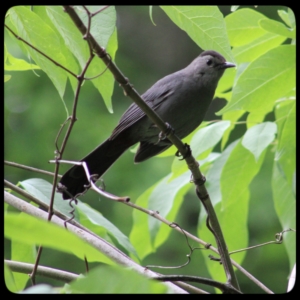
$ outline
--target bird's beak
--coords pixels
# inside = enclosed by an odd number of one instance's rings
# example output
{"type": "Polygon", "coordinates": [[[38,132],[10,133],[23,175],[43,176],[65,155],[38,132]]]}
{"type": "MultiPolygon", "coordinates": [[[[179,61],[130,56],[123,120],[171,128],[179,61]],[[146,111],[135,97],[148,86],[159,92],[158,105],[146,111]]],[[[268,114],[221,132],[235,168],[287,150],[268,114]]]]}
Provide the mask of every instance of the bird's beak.
{"type": "Polygon", "coordinates": [[[236,67],[236,65],[230,62],[226,62],[224,63],[222,68],[226,69],[229,68],[236,67]]]}

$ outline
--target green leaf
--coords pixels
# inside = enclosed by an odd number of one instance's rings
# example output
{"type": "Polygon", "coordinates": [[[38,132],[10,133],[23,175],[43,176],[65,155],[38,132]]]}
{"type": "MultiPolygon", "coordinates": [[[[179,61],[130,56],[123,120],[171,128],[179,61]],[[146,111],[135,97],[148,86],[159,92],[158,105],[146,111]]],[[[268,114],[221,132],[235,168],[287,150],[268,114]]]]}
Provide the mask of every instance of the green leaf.
{"type": "Polygon", "coordinates": [[[204,152],[209,149],[212,148],[219,142],[223,135],[226,130],[227,129],[228,129],[230,125],[230,121],[224,120],[226,121],[223,121],[217,122],[199,130],[195,133],[191,141],[191,148],[193,152],[193,156],[196,158],[204,152]]]}
{"type": "MultiPolygon", "coordinates": [[[[97,6],[85,6],[91,13],[96,13],[92,18],[90,29],[90,32],[98,43],[102,47],[106,48],[108,44],[110,38],[115,30],[116,20],[116,12],[114,6],[107,6],[109,7],[101,6],[97,6]]],[[[77,13],[87,28],[88,24],[88,16],[86,10],[79,6],[75,7],[77,13]]]]}
{"type": "Polygon", "coordinates": [[[278,128],[278,137],[279,139],[283,128],[289,116],[290,112],[293,107],[295,103],[295,100],[287,100],[283,101],[280,101],[275,107],[275,112],[276,120],[278,128]]]}
{"type": "MultiPolygon", "coordinates": [[[[93,84],[97,89],[100,93],[109,112],[111,113],[113,112],[111,100],[112,95],[115,82],[114,78],[111,72],[107,68],[103,62],[99,59],[94,59],[91,64],[88,71],[88,76],[93,77],[100,74],[102,75],[97,77],[92,80],[93,84]]],[[[114,60],[118,45],[117,40],[117,31],[115,30],[112,35],[109,41],[107,48],[107,52],[111,57],[112,60],[114,60]]]]}
{"type": "MultiPolygon", "coordinates": [[[[229,251],[240,249],[248,246],[248,234],[247,221],[249,206],[249,185],[259,170],[263,161],[264,155],[261,156],[258,163],[255,162],[253,155],[242,146],[240,141],[236,142],[226,149],[221,156],[217,159],[207,175],[208,191],[213,202],[216,213],[220,222],[226,243],[229,251]],[[222,178],[219,179],[220,173],[222,178]]],[[[205,213],[201,212],[198,232],[202,239],[209,243],[215,244],[214,238],[210,231],[206,228],[205,219],[205,213]]],[[[207,265],[209,272],[215,280],[224,281],[226,280],[223,268],[218,264],[213,264],[209,261],[207,265]]],[[[241,263],[246,254],[244,252],[233,255],[234,260],[241,263]]]]}
{"type": "MultiPolygon", "coordinates": [[[[84,40],[81,33],[76,27],[68,15],[64,13],[60,7],[52,6],[47,7],[47,13],[60,33],[68,48],[78,60],[82,68],[86,65],[89,55],[88,45],[84,40]]],[[[92,18],[91,27],[91,33],[100,46],[106,48],[113,61],[114,59],[118,44],[117,43],[117,37],[115,28],[116,20],[116,14],[114,6],[110,6],[99,13],[92,18]]],[[[112,96],[114,85],[114,76],[107,70],[105,65],[100,58],[95,57],[90,64],[85,77],[92,78],[92,82],[103,98],[109,112],[112,112],[111,96],[112,96]],[[105,71],[100,77],[95,77],[103,72],[105,71]]],[[[77,12],[87,27],[87,13],[81,8],[77,6],[77,12]]],[[[86,6],[91,12],[95,12],[103,8],[103,6],[86,6]]]]}
{"type": "Polygon", "coordinates": [[[8,290],[13,293],[17,293],[19,290],[16,285],[13,275],[13,273],[7,265],[8,264],[4,263],[4,277],[5,285],[8,290]]]}
{"type": "Polygon", "coordinates": [[[229,68],[231,69],[227,69],[223,76],[221,78],[217,86],[217,88],[215,92],[214,98],[223,98],[227,100],[227,98],[229,99],[232,98],[227,96],[231,96],[231,92],[229,92],[227,91],[232,89],[232,87],[233,83],[236,76],[237,70],[237,68],[229,68]]]}
{"type": "MultiPolygon", "coordinates": [[[[169,212],[166,216],[166,219],[171,220],[175,220],[180,210],[181,206],[183,203],[184,197],[187,193],[193,186],[190,180],[191,173],[189,171],[178,177],[178,179],[186,183],[180,186],[177,191],[175,195],[173,200],[173,204],[169,212]]],[[[158,231],[156,237],[155,235],[154,245],[155,249],[156,249],[165,242],[168,238],[172,230],[170,226],[164,225],[161,224],[158,231]]],[[[153,230],[155,226],[155,221],[150,219],[149,222],[154,221],[152,225],[153,225],[153,230]]],[[[195,195],[195,201],[198,201],[198,199],[195,195]]],[[[177,185],[178,183],[180,181],[177,181],[177,185]]],[[[151,226],[151,224],[148,225],[151,226]]]]}
{"type": "Polygon", "coordinates": [[[277,119],[282,120],[279,127],[278,133],[278,146],[276,152],[276,159],[280,164],[286,177],[286,180],[291,187],[293,183],[293,177],[295,173],[296,161],[296,132],[295,134],[296,126],[296,105],[295,101],[286,101],[279,103],[275,110],[277,119]]]}
{"type": "MultiPolygon", "coordinates": [[[[171,174],[167,176],[150,188],[138,198],[136,204],[154,211],[158,211],[161,216],[168,219],[173,220],[175,219],[185,194],[191,186],[190,181],[190,171],[188,171],[170,182],[171,174]]],[[[134,211],[133,215],[134,221],[134,225],[129,239],[137,251],[140,258],[142,259],[150,253],[155,251],[159,245],[161,245],[168,237],[172,229],[168,226],[164,224],[152,217],[150,217],[138,211],[134,211]]]]}
{"type": "MultiPolygon", "coordinates": [[[[183,199],[184,195],[191,186],[190,179],[190,171],[185,172],[185,173],[171,181],[169,181],[170,175],[167,176],[161,181],[156,185],[149,198],[148,209],[158,211],[161,216],[165,218],[170,218],[171,220],[175,219],[175,216],[183,199]],[[168,214],[173,210],[172,217],[168,214]],[[176,211],[175,213],[174,208],[176,211]]],[[[153,218],[149,218],[149,225],[151,240],[155,241],[155,245],[158,246],[166,239],[172,229],[167,226],[162,226],[161,222],[153,218]]]]}
{"type": "Polygon", "coordinates": [[[276,132],[277,132],[277,128],[276,123],[270,122],[266,122],[253,126],[247,130],[245,134],[242,139],[242,145],[247,149],[254,155],[256,162],[257,162],[259,158],[262,153],[275,138],[276,132]]]}
{"type": "MultiPolygon", "coordinates": [[[[62,54],[60,40],[56,34],[37,14],[22,6],[16,6],[10,9],[10,19],[16,28],[18,35],[54,60],[62,65],[66,65],[66,59],[62,54]]],[[[43,56],[30,47],[26,47],[30,55],[36,63],[49,77],[58,91],[61,98],[63,98],[63,96],[66,84],[67,76],[66,72],[57,66],[47,58],[43,56]]]]}
{"type": "MultiPolygon", "coordinates": [[[[242,202],[235,206],[232,205],[227,207],[225,211],[222,207],[222,203],[219,203],[214,206],[215,211],[218,217],[218,220],[221,226],[222,230],[229,252],[232,251],[247,247],[248,243],[248,232],[247,223],[249,192],[245,192],[241,198],[242,202]]],[[[205,261],[209,273],[214,280],[222,282],[226,282],[226,278],[223,266],[218,263],[213,263],[208,257],[205,261]]],[[[217,246],[214,237],[210,231],[206,227],[206,222],[204,221],[198,229],[198,234],[203,240],[217,248],[217,246]]],[[[237,253],[231,256],[232,259],[238,263],[241,264],[246,255],[245,251],[240,253],[237,253]]],[[[203,254],[207,257],[209,254],[203,254]]]]}
{"type": "MultiPolygon", "coordinates": [[[[236,204],[240,201],[241,197],[243,198],[243,193],[248,191],[249,185],[255,175],[256,175],[260,168],[264,158],[262,154],[256,162],[254,156],[247,150],[242,146],[242,142],[240,142],[231,153],[223,169],[221,176],[222,205],[223,209],[227,209],[228,206],[236,204]]],[[[244,198],[246,202],[249,198],[244,198]]]]}
{"type": "MultiPolygon", "coordinates": [[[[212,161],[217,157],[214,155],[208,157],[211,151],[215,145],[219,142],[227,128],[230,126],[230,121],[220,121],[212,124],[208,126],[202,127],[202,126],[193,134],[189,144],[191,148],[193,156],[197,159],[201,159],[206,156],[206,159],[199,162],[201,166],[202,172],[204,172],[203,165],[212,161]]],[[[175,158],[173,161],[171,169],[172,171],[172,177],[169,179],[172,180],[181,175],[188,170],[188,168],[185,162],[175,158]]]]}
{"type": "Polygon", "coordinates": [[[22,71],[27,70],[40,69],[40,67],[34,64],[28,63],[27,61],[13,57],[7,50],[6,46],[5,44],[4,49],[6,59],[5,60],[4,69],[8,71],[22,71]]]}
{"type": "Polygon", "coordinates": [[[4,75],[4,82],[6,82],[10,80],[12,76],[10,75],[4,75]]]}
{"type": "Polygon", "coordinates": [[[265,111],[266,113],[272,110],[275,101],[284,96],[295,86],[295,45],[282,45],[269,51],[248,65],[248,66],[240,76],[233,90],[231,101],[220,111],[216,114],[218,115],[231,110],[238,110],[255,111],[259,106],[259,109],[265,111]]]}
{"type": "Polygon", "coordinates": [[[236,11],[239,7],[239,5],[232,5],[230,11],[231,9],[231,13],[232,12],[236,11]]]}
{"type": "MultiPolygon", "coordinates": [[[[49,6],[34,6],[33,8],[34,12],[38,14],[43,20],[56,34],[59,39],[60,46],[60,50],[62,54],[66,59],[64,67],[71,71],[75,74],[79,74],[79,65],[77,61],[77,57],[73,55],[71,50],[67,46],[66,37],[62,35],[64,31],[63,25],[66,18],[71,19],[63,10],[63,6],[51,6],[49,9],[49,6]],[[48,12],[53,10],[51,8],[56,10],[56,14],[52,14],[48,12]],[[62,26],[57,26],[58,22],[62,26]]],[[[74,94],[75,94],[78,82],[77,78],[68,72],[66,72],[71,84],[74,94]]],[[[70,32],[74,31],[74,23],[73,25],[73,30],[68,31],[70,36],[70,32]]],[[[77,44],[75,48],[79,48],[81,44],[77,44]]]]}
{"type": "Polygon", "coordinates": [[[288,14],[291,26],[293,28],[296,26],[295,15],[292,9],[288,7],[288,14]]]}
{"type": "Polygon", "coordinates": [[[83,260],[85,255],[89,261],[99,261],[110,264],[113,262],[107,257],[90,245],[69,231],[52,223],[27,215],[23,213],[19,214],[10,213],[5,215],[5,229],[4,234],[6,238],[31,245],[41,244],[46,247],[47,247],[68,253],[74,254],[83,260]]]}
{"type": "Polygon", "coordinates": [[[225,20],[229,39],[232,46],[236,47],[245,45],[250,43],[256,39],[260,37],[266,33],[259,25],[259,20],[267,18],[263,14],[259,13],[252,9],[244,8],[245,9],[240,9],[226,16],[225,20]]]}
{"type": "MultiPolygon", "coordinates": [[[[104,228],[108,231],[117,239],[118,243],[124,247],[128,251],[132,253],[136,256],[136,251],[130,243],[127,237],[116,227],[112,223],[106,219],[97,211],[93,209],[89,206],[85,204],[78,200],[75,213],[75,219],[83,223],[84,223],[87,218],[91,223],[96,225],[95,232],[99,233],[97,229],[100,226],[104,228]]],[[[49,205],[52,188],[52,185],[46,181],[41,179],[31,179],[20,182],[21,184],[27,192],[49,205]]],[[[68,201],[62,200],[61,194],[55,193],[54,208],[69,217],[71,208],[68,201]]]]}
{"type": "MultiPolygon", "coordinates": [[[[213,198],[214,205],[229,251],[240,249],[248,246],[248,226],[247,222],[249,195],[249,185],[261,167],[265,155],[261,155],[259,162],[255,162],[253,155],[243,147],[240,140],[238,143],[234,144],[234,148],[229,149],[230,154],[226,153],[225,158],[227,158],[225,164],[222,155],[215,163],[220,161],[219,170],[222,169],[220,181],[214,178],[215,181],[220,182],[221,200],[220,196],[216,195],[220,201],[216,204],[213,198]]],[[[210,273],[215,280],[225,280],[224,272],[219,265],[209,263],[208,268],[210,273]]],[[[210,243],[215,244],[214,238],[209,230],[204,229],[205,225],[203,220],[199,232],[201,238],[210,243]]],[[[244,252],[233,255],[234,260],[241,263],[246,254],[244,252]]],[[[217,188],[216,183],[209,187],[209,193],[213,188],[217,188]]],[[[216,169],[211,172],[217,173],[216,169]]]]}
{"type": "MultiPolygon", "coordinates": [[[[202,127],[194,133],[190,142],[190,146],[192,151],[193,156],[197,159],[202,155],[204,157],[208,157],[211,151],[215,145],[219,142],[227,128],[230,126],[230,121],[220,121],[205,127],[202,127]]],[[[188,170],[186,163],[175,158],[172,164],[172,177],[169,179],[172,180],[181,175],[188,170]]],[[[203,167],[204,163],[210,162],[216,158],[214,154],[206,160],[199,162],[201,166],[202,172],[204,172],[203,167]]]]}
{"type": "MultiPolygon", "coordinates": [[[[187,164],[183,161],[179,160],[176,156],[176,158],[174,158],[171,169],[172,169],[172,175],[169,181],[173,180],[179,176],[180,176],[188,170],[188,168],[187,164]]],[[[208,168],[209,168],[210,164],[214,161],[219,157],[220,153],[212,152],[208,154],[211,150],[210,148],[208,152],[207,150],[204,154],[204,156],[207,155],[204,159],[200,160],[198,160],[199,165],[201,168],[201,172],[204,173],[205,173],[208,168]]]]}
{"type": "MultiPolygon", "coordinates": [[[[25,243],[20,242],[16,240],[12,239],[11,242],[11,260],[15,261],[19,261],[29,263],[34,263],[36,258],[36,249],[35,245],[29,245],[25,243]]],[[[28,274],[21,273],[17,272],[13,272],[13,275],[16,285],[18,291],[22,290],[25,288],[27,281],[28,283],[29,278],[28,274]]]]}
{"type": "Polygon", "coordinates": [[[266,116],[266,112],[258,109],[258,110],[250,112],[247,117],[247,127],[248,129],[257,124],[258,124],[262,123],[266,116]]]}
{"type": "Polygon", "coordinates": [[[69,291],[73,293],[94,294],[131,294],[136,293],[141,294],[166,293],[168,288],[161,283],[150,279],[137,273],[132,270],[126,269],[116,266],[99,266],[89,271],[89,272],[84,278],[80,278],[70,283],[69,287],[69,291]],[[114,279],[112,280],[98,280],[102,278],[103,279],[114,279]]]}
{"type": "MultiPolygon", "coordinates": [[[[139,211],[140,210],[133,210],[133,224],[131,232],[129,237],[132,244],[136,250],[140,259],[142,259],[150,253],[155,252],[155,248],[153,247],[153,243],[151,242],[148,225],[148,215],[139,211]]],[[[136,204],[147,209],[148,205],[148,201],[151,194],[154,189],[159,183],[156,184],[149,188],[136,200],[136,204]]]]}
{"type": "Polygon", "coordinates": [[[74,56],[78,61],[82,69],[85,65],[89,57],[89,53],[88,46],[82,36],[81,32],[77,29],[69,15],[64,12],[62,7],[58,6],[45,6],[46,13],[49,18],[53,23],[53,24],[61,36],[65,44],[68,49],[74,56]]]}
{"type": "Polygon", "coordinates": [[[237,120],[241,118],[241,116],[246,112],[242,111],[230,111],[226,113],[225,112],[222,116],[222,119],[225,120],[230,121],[230,125],[224,133],[222,138],[221,147],[223,150],[229,138],[230,134],[235,127],[236,125],[237,120]]]}
{"type": "Polygon", "coordinates": [[[281,18],[289,27],[294,28],[295,28],[296,24],[295,21],[295,17],[294,13],[291,8],[288,7],[287,12],[283,10],[278,10],[278,14],[281,18]]]}
{"type": "MultiPolygon", "coordinates": [[[[280,167],[279,163],[275,161],[273,167],[272,186],[274,201],[274,206],[280,221],[283,230],[289,228],[296,229],[296,201],[291,185],[287,181],[285,176],[280,167]]],[[[283,244],[286,248],[288,254],[290,266],[290,272],[295,264],[296,258],[296,247],[295,232],[286,232],[283,237],[283,244]]]]}
{"type": "Polygon", "coordinates": [[[234,57],[232,56],[227,35],[225,22],[222,14],[217,6],[161,6],[161,7],[173,22],[180,28],[185,31],[198,46],[204,50],[208,50],[212,49],[220,53],[230,61],[234,62],[234,57]]]}
{"type": "Polygon", "coordinates": [[[283,10],[278,10],[278,14],[280,17],[286,24],[287,25],[290,27],[292,27],[292,25],[289,18],[288,12],[287,12],[283,10]]]}
{"type": "Polygon", "coordinates": [[[235,47],[232,51],[233,55],[234,53],[235,58],[238,63],[248,62],[252,62],[253,61],[270,50],[278,46],[283,43],[286,39],[286,37],[280,36],[277,35],[269,32],[268,32],[254,40],[250,43],[239,47],[235,47]]]}
{"type": "MultiPolygon", "coordinates": [[[[206,127],[210,122],[203,121],[196,129],[187,136],[181,140],[185,143],[190,144],[191,140],[196,132],[200,129],[206,127]]],[[[177,152],[177,148],[173,145],[165,151],[156,156],[159,157],[160,157],[175,156],[173,155],[177,152]]]]}
{"type": "MultiPolygon", "coordinates": [[[[114,6],[109,6],[96,15],[92,18],[91,29],[91,33],[100,46],[106,48],[107,54],[108,52],[112,60],[114,60],[118,45],[117,41],[116,22],[116,12],[114,6]]],[[[113,91],[115,81],[113,76],[109,70],[108,72],[106,65],[98,58],[94,58],[89,67],[87,72],[86,77],[93,78],[92,81],[93,84],[97,89],[103,98],[105,104],[109,112],[113,113],[111,98],[113,91]]],[[[86,11],[81,7],[77,7],[77,12],[82,20],[85,23],[86,27],[88,23],[86,11]]],[[[100,10],[104,8],[104,6],[86,6],[91,12],[95,12],[100,10]]]]}
{"type": "MultiPolygon", "coordinates": [[[[61,35],[62,29],[55,26],[54,23],[55,20],[52,17],[52,20],[47,12],[47,10],[48,6],[44,6],[40,5],[41,6],[35,6],[33,7],[33,11],[54,31],[58,39],[61,46],[60,49],[61,53],[65,58],[65,63],[63,66],[77,75],[78,74],[80,69],[78,63],[76,59],[68,47],[66,47],[66,43],[65,39],[61,35]]],[[[75,94],[78,82],[77,77],[72,75],[68,72],[66,72],[67,77],[68,77],[72,87],[74,94],[75,94]]],[[[62,13],[65,19],[67,17],[63,10],[62,6],[56,6],[56,9],[62,13]]],[[[61,17],[60,21],[64,18],[62,17],[61,17]]]]}
{"type": "MultiPolygon", "coordinates": [[[[222,170],[231,152],[235,147],[238,142],[239,141],[235,141],[228,146],[214,162],[212,166],[208,171],[206,175],[206,184],[205,184],[211,199],[211,200],[214,206],[215,205],[222,200],[220,185],[221,176],[222,170]]],[[[202,217],[206,217],[206,213],[202,212],[200,219],[203,221],[202,217]]]]}
{"type": "Polygon", "coordinates": [[[291,30],[288,28],[282,23],[274,20],[267,19],[263,19],[259,21],[259,25],[265,30],[269,32],[284,36],[290,38],[294,39],[296,36],[296,32],[295,30],[291,30]]]}
{"type": "Polygon", "coordinates": [[[103,217],[101,213],[97,211],[92,208],[87,204],[80,201],[78,201],[76,208],[79,211],[80,217],[81,222],[83,222],[83,219],[86,218],[94,225],[104,227],[118,242],[121,245],[129,252],[133,254],[133,255],[137,257],[137,254],[135,250],[129,241],[128,237],[126,236],[113,224],[110,221],[103,217]]]}
{"type": "MultiPolygon", "coordinates": [[[[25,180],[20,182],[21,186],[29,193],[41,201],[47,204],[48,206],[50,203],[51,196],[53,185],[48,182],[45,180],[37,178],[30,178],[32,179],[25,180]]],[[[69,206],[69,202],[62,199],[62,195],[59,193],[55,193],[54,202],[54,209],[55,209],[67,216],[70,216],[70,211],[73,209],[69,206]]],[[[75,210],[75,220],[79,221],[78,215],[75,210]]]]}

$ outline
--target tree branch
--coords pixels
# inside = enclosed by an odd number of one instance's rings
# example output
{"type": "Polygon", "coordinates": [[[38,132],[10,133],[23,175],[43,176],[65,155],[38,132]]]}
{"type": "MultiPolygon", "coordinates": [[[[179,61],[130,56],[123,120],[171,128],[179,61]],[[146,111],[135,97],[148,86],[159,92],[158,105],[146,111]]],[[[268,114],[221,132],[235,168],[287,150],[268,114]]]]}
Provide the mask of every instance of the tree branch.
{"type": "Polygon", "coordinates": [[[205,179],[203,175],[201,174],[198,163],[192,155],[187,155],[189,151],[186,146],[176,135],[166,124],[147,104],[129,82],[129,81],[122,73],[111,59],[104,48],[100,46],[94,38],[88,31],[86,27],[75,11],[72,6],[63,6],[66,13],[67,12],[74,23],[82,34],[98,57],[101,58],[108,68],[112,73],[117,81],[124,90],[125,94],[129,96],[145,113],[148,117],[175,146],[185,159],[188,166],[192,173],[194,183],[196,186],[197,195],[205,207],[209,217],[215,238],[217,243],[221,258],[222,263],[227,277],[227,282],[237,289],[239,289],[239,287],[237,279],[233,269],[223,235],[214,210],[212,212],[213,207],[207,191],[204,185],[205,179]]]}
{"type": "MultiPolygon", "coordinates": [[[[53,279],[61,281],[68,283],[78,278],[78,274],[73,273],[60,270],[43,266],[38,266],[37,269],[36,274],[42,276],[53,279]]],[[[24,273],[26,274],[31,273],[35,265],[27,263],[8,260],[4,260],[4,263],[14,272],[24,273]]]]}

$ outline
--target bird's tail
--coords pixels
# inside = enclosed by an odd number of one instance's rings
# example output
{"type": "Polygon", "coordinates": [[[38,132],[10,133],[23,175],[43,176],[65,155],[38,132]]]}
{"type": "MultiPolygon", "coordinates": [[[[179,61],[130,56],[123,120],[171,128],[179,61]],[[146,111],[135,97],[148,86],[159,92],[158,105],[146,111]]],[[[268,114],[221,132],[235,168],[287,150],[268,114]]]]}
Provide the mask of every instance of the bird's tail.
{"type": "MultiPolygon", "coordinates": [[[[99,146],[89,154],[80,161],[86,161],[90,174],[91,175],[98,174],[99,179],[109,168],[122,154],[122,153],[135,143],[124,143],[122,139],[117,138],[113,140],[108,139],[99,146]]],[[[86,176],[85,172],[82,166],[75,165],[67,171],[63,176],[59,182],[67,188],[68,193],[63,191],[63,199],[67,199],[71,198],[70,194],[74,196],[85,191],[84,185],[88,185],[88,180],[86,176]]]]}

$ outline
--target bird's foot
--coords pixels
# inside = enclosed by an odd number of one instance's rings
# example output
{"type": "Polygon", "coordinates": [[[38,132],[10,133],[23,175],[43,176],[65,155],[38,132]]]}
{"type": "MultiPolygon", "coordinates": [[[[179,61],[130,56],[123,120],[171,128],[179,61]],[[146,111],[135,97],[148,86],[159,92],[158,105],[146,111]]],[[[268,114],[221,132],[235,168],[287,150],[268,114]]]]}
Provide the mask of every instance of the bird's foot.
{"type": "Polygon", "coordinates": [[[168,123],[166,121],[165,125],[166,123],[167,129],[163,132],[162,130],[159,134],[159,138],[158,142],[164,140],[165,140],[170,133],[174,133],[175,131],[172,126],[168,123]]]}
{"type": "Polygon", "coordinates": [[[191,156],[192,152],[190,146],[186,143],[185,142],[186,152],[184,155],[181,154],[179,150],[175,153],[175,156],[179,157],[182,156],[182,158],[178,160],[182,160],[190,156],[191,156]]]}

